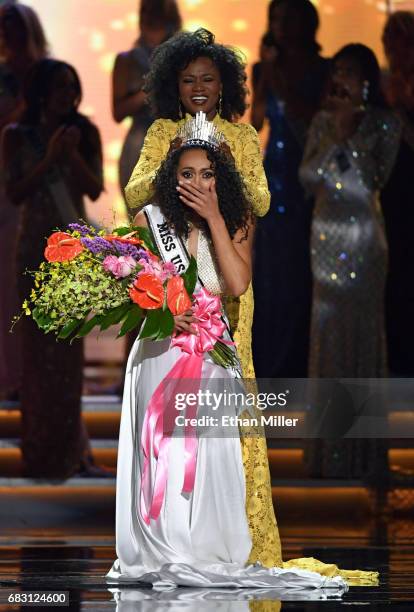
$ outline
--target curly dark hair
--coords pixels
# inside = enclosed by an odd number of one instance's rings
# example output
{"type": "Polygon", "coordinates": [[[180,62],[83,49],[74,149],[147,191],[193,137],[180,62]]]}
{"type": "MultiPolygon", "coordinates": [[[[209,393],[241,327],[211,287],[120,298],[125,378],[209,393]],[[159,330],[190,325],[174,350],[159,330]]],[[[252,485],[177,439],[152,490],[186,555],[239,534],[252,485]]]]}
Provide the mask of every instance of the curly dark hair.
{"type": "Polygon", "coordinates": [[[144,89],[149,95],[149,100],[155,118],[165,118],[178,121],[180,117],[179,101],[178,74],[188,66],[188,64],[200,57],[206,57],[212,60],[220,72],[222,84],[222,105],[221,116],[229,122],[243,115],[246,109],[246,97],[247,93],[245,63],[237,51],[229,47],[216,43],[214,35],[207,30],[201,28],[194,32],[180,32],[159,46],[155,51],[152,57],[151,68],[145,79],[144,89]]]}
{"type": "Polygon", "coordinates": [[[205,150],[214,170],[216,181],[216,188],[220,210],[231,239],[240,228],[244,230],[243,240],[247,238],[249,221],[252,217],[252,208],[246,195],[243,183],[234,163],[224,151],[212,149],[198,144],[197,146],[191,145],[185,145],[171,152],[162,163],[154,181],[155,187],[154,202],[159,205],[164,216],[168,223],[174,230],[178,236],[187,238],[189,233],[189,223],[191,222],[209,234],[208,225],[202,219],[197,222],[193,210],[182,203],[176,190],[177,182],[177,170],[180,157],[185,150],[198,148],[205,150]]]}

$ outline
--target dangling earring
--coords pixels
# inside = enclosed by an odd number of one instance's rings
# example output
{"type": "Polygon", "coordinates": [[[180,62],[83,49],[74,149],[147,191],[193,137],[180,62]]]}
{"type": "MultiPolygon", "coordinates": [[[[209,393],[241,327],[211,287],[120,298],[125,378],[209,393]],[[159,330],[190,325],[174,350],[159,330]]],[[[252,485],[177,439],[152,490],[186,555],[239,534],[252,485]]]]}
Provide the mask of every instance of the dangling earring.
{"type": "Polygon", "coordinates": [[[368,101],[370,84],[368,80],[364,80],[363,85],[362,92],[362,96],[364,103],[365,106],[368,101]]]}
{"type": "Polygon", "coordinates": [[[222,112],[222,93],[220,93],[218,101],[218,106],[217,111],[220,116],[221,116],[222,112]]]}
{"type": "Polygon", "coordinates": [[[184,118],[183,107],[182,103],[180,98],[179,97],[178,106],[178,112],[179,118],[180,120],[184,118]]]}

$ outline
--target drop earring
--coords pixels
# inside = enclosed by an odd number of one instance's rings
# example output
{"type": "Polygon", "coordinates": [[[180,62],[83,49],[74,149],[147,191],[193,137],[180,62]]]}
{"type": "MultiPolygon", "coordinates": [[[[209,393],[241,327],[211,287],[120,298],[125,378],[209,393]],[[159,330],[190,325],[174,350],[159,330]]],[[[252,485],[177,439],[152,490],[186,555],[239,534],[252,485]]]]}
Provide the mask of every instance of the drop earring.
{"type": "Polygon", "coordinates": [[[220,93],[218,101],[218,106],[217,111],[220,116],[221,116],[222,112],[222,93],[220,93]]]}
{"type": "Polygon", "coordinates": [[[364,80],[363,85],[362,92],[362,96],[364,103],[365,106],[368,101],[369,95],[369,90],[370,84],[368,80],[364,80]]]}
{"type": "Polygon", "coordinates": [[[181,99],[179,97],[178,106],[178,115],[180,120],[184,118],[183,107],[181,99]]]}

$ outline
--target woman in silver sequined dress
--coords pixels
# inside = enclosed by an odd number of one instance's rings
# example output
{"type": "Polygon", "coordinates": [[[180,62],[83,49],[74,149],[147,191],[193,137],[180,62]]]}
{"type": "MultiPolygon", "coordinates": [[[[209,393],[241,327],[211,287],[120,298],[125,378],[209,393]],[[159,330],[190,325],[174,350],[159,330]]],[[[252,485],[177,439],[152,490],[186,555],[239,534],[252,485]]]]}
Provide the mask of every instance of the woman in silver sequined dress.
{"type": "Polygon", "coordinates": [[[309,377],[383,377],[386,373],[386,353],[384,319],[384,292],[387,264],[387,248],[378,200],[379,191],[386,182],[396,157],[400,136],[399,123],[393,113],[385,108],[380,91],[380,70],[373,52],[363,45],[351,44],[339,51],[333,60],[332,86],[326,109],[317,114],[312,122],[300,174],[304,186],[316,199],[311,232],[311,257],[313,280],[313,296],[309,377]]]}

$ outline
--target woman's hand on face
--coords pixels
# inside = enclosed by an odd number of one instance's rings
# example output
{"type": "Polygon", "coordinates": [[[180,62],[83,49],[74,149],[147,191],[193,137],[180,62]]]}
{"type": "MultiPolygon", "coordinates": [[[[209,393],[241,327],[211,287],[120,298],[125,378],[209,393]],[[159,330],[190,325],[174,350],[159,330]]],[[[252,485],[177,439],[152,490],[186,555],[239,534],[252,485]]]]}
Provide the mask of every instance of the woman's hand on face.
{"type": "Polygon", "coordinates": [[[204,187],[197,187],[189,182],[179,181],[177,188],[181,201],[187,206],[193,209],[197,214],[208,222],[209,222],[221,216],[219,208],[217,195],[215,185],[215,180],[213,179],[208,188],[204,187]]]}
{"type": "Polygon", "coordinates": [[[355,102],[349,95],[343,94],[345,95],[330,95],[327,101],[327,108],[333,113],[336,135],[337,139],[341,141],[346,139],[352,136],[358,126],[362,113],[361,107],[355,104],[355,102]]]}
{"type": "Polygon", "coordinates": [[[65,152],[69,154],[69,155],[73,153],[78,148],[80,141],[81,137],[81,133],[78,127],[74,126],[69,126],[64,132],[62,137],[63,137],[65,152]]]}
{"type": "Polygon", "coordinates": [[[64,148],[64,140],[63,136],[67,126],[59,126],[52,135],[48,143],[46,154],[46,159],[48,163],[53,163],[63,154],[64,148]]]}
{"type": "Polygon", "coordinates": [[[197,331],[192,325],[196,320],[193,314],[192,310],[188,310],[182,314],[174,316],[175,328],[176,332],[187,332],[192,334],[197,335],[197,331]]]}

